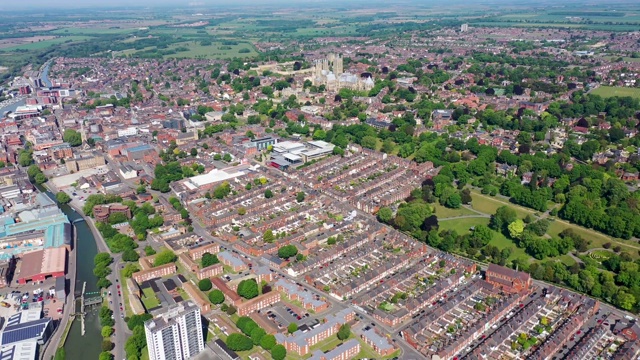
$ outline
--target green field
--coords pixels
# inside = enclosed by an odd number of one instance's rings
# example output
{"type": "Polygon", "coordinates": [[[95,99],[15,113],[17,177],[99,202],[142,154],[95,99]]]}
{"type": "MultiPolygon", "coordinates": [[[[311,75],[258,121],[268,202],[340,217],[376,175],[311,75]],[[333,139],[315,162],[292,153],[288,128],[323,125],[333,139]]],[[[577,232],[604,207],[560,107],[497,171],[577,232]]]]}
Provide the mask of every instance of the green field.
{"type": "MultiPolygon", "coordinates": [[[[453,220],[443,220],[439,221],[440,230],[455,230],[460,235],[467,234],[471,228],[480,225],[489,225],[489,218],[465,218],[467,219],[453,220]]],[[[489,243],[489,245],[493,245],[499,249],[510,248],[512,252],[509,258],[511,260],[522,257],[529,258],[524,249],[518,248],[514,242],[507,238],[501,233],[497,232],[493,232],[493,237],[489,243]]]]}
{"type": "Polygon", "coordinates": [[[625,97],[627,96],[640,99],[640,88],[621,87],[601,86],[593,90],[589,93],[596,95],[604,97],[611,97],[616,96],[621,97],[625,97]]]}
{"type": "Polygon", "coordinates": [[[68,35],[66,34],[77,35],[94,35],[115,34],[119,34],[130,33],[140,31],[136,28],[115,28],[111,29],[99,28],[74,28],[70,27],[68,28],[58,29],[50,32],[51,34],[68,35]]]}
{"type": "MultiPolygon", "coordinates": [[[[236,45],[224,45],[220,42],[214,42],[210,45],[201,46],[201,41],[178,42],[167,47],[166,51],[176,51],[176,53],[163,55],[166,58],[195,58],[218,59],[224,59],[236,57],[242,58],[255,56],[257,53],[253,45],[246,42],[240,42],[236,45]],[[179,48],[187,48],[187,51],[178,51],[179,48]],[[241,49],[248,49],[250,52],[240,52],[241,49]]],[[[120,51],[115,55],[120,56],[130,56],[134,57],[140,53],[157,51],[162,53],[165,49],[158,50],[153,46],[139,50],[131,49],[120,51]]]]}
{"type": "Polygon", "coordinates": [[[490,196],[481,194],[475,190],[472,190],[472,208],[482,213],[490,215],[494,214],[499,207],[504,206],[508,206],[514,209],[520,218],[524,218],[528,215],[537,213],[533,210],[529,209],[513,204],[509,203],[505,200],[498,199],[490,196]]]}
{"type": "Polygon", "coordinates": [[[92,38],[88,36],[65,36],[49,40],[45,40],[26,44],[18,45],[1,49],[0,50],[1,51],[29,50],[38,50],[46,48],[50,46],[68,42],[84,41],[92,38]]]}
{"type": "Polygon", "coordinates": [[[433,204],[435,214],[439,220],[455,217],[471,215],[478,215],[477,213],[464,207],[457,209],[451,209],[443,206],[438,203],[433,204]]]}

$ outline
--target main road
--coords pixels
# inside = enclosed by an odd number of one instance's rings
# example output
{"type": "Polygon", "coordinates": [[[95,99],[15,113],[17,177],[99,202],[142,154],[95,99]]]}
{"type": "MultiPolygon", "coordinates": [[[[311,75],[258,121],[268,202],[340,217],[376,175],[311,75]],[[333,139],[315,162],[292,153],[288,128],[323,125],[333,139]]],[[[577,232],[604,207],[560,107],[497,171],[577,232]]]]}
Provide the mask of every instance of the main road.
{"type": "Polygon", "coordinates": [[[113,303],[109,305],[112,310],[115,322],[115,330],[112,341],[115,345],[114,352],[115,359],[126,359],[124,348],[127,339],[131,334],[126,325],[124,318],[125,314],[120,309],[120,302],[124,311],[125,306],[124,297],[117,293],[124,294],[122,287],[127,284],[120,284],[119,280],[120,276],[120,271],[122,259],[120,254],[111,253],[104,239],[97,229],[94,220],[90,217],[84,216],[96,240],[99,252],[108,252],[114,259],[113,263],[114,271],[108,277],[112,284],[108,291],[112,293],[107,299],[113,303]]]}

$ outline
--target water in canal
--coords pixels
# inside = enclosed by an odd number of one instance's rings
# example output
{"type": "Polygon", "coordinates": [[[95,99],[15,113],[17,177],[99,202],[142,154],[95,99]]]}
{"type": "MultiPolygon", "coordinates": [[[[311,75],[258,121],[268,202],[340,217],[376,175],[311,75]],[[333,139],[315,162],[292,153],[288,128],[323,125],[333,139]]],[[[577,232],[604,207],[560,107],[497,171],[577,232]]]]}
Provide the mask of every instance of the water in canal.
{"type": "MultiPolygon", "coordinates": [[[[85,318],[85,335],[81,336],[81,326],[80,317],[76,318],[70,330],[65,346],[66,360],[91,360],[98,359],[101,349],[102,338],[98,315],[99,307],[95,307],[88,309],[85,318]]],[[[98,251],[95,239],[88,225],[85,221],[75,223],[75,229],[77,236],[77,241],[75,247],[77,252],[76,263],[77,267],[75,288],[76,292],[81,292],[83,283],[86,281],[86,292],[94,292],[98,290],[96,286],[97,280],[93,273],[94,264],[93,260],[98,251]]],[[[67,205],[60,205],[61,210],[68,216],[70,222],[83,217],[73,210],[67,205]]],[[[56,199],[52,193],[47,192],[50,197],[56,199]]]]}

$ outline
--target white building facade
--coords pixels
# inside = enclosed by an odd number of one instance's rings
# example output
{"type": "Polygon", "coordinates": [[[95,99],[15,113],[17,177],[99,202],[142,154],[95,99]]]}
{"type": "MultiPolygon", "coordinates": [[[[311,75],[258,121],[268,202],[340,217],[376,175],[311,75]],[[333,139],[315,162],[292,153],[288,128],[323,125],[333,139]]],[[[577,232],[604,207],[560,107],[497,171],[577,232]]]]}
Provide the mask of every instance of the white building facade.
{"type": "Polygon", "coordinates": [[[147,346],[150,360],[184,360],[194,356],[204,350],[204,340],[203,336],[201,316],[199,308],[191,302],[183,302],[170,308],[158,318],[150,320],[144,323],[147,342],[147,346]]]}

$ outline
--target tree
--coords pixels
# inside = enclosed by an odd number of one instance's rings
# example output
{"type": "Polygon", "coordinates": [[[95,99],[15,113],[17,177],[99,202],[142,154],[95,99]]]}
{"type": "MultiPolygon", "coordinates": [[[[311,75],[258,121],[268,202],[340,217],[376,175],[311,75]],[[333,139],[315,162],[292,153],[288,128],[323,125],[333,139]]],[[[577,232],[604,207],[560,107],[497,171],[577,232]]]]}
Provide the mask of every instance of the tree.
{"type": "Polygon", "coordinates": [[[245,207],[239,207],[237,211],[238,215],[242,215],[241,216],[245,215],[247,211],[245,207]]]}
{"type": "Polygon", "coordinates": [[[114,356],[109,352],[104,351],[99,354],[99,360],[113,360],[114,356]]]}
{"type": "Polygon", "coordinates": [[[227,337],[226,344],[231,350],[236,351],[245,351],[249,350],[253,348],[253,341],[248,337],[244,335],[237,333],[232,333],[227,337]]]}
{"type": "Polygon", "coordinates": [[[152,319],[153,317],[152,315],[145,313],[138,315],[132,315],[127,322],[127,326],[129,330],[133,331],[136,327],[142,327],[146,321],[152,319]]]}
{"type": "Polygon", "coordinates": [[[251,335],[250,336],[252,340],[254,345],[259,345],[262,339],[266,334],[266,332],[264,329],[257,327],[251,331],[251,335]]]}
{"type": "Polygon", "coordinates": [[[613,301],[615,305],[623,309],[628,311],[633,309],[636,302],[636,298],[631,294],[627,293],[623,290],[619,290],[617,294],[615,296],[613,301]]]}
{"type": "Polygon", "coordinates": [[[32,152],[31,150],[21,150],[19,153],[18,160],[18,164],[21,166],[25,167],[30,165],[33,163],[32,152]]]}
{"type": "Polygon", "coordinates": [[[273,242],[275,239],[275,237],[272,230],[270,229],[268,229],[264,232],[263,237],[263,241],[266,243],[273,243],[273,242]]]}
{"type": "Polygon", "coordinates": [[[202,259],[202,268],[205,268],[219,263],[219,260],[217,256],[213,254],[207,252],[203,254],[202,259]]]}
{"type": "Polygon", "coordinates": [[[154,250],[150,245],[146,245],[144,249],[145,253],[146,256],[150,256],[156,254],[155,248],[154,250]]]}
{"type": "Polygon", "coordinates": [[[212,289],[212,283],[210,279],[208,278],[207,278],[200,280],[198,283],[198,288],[202,291],[208,291],[212,289]]]}
{"type": "Polygon", "coordinates": [[[197,156],[198,152],[196,148],[192,148],[190,151],[190,155],[193,157],[197,156]]]}
{"type": "Polygon", "coordinates": [[[211,291],[208,295],[208,297],[211,303],[216,305],[221,304],[225,301],[225,297],[221,290],[216,289],[211,291]]]}
{"type": "Polygon", "coordinates": [[[303,192],[298,192],[296,195],[296,200],[298,203],[302,203],[305,199],[305,193],[303,192]]]}
{"type": "Polygon", "coordinates": [[[517,215],[514,209],[507,206],[502,206],[497,209],[495,214],[491,216],[491,220],[490,221],[489,226],[496,231],[505,232],[507,226],[517,219],[517,215]]]}
{"type": "Polygon", "coordinates": [[[106,339],[102,341],[102,351],[104,352],[108,352],[114,349],[114,344],[108,339],[106,339]]]}
{"type": "Polygon", "coordinates": [[[228,153],[226,153],[224,154],[222,159],[226,162],[230,162],[232,159],[231,155],[228,153]]]}
{"type": "Polygon", "coordinates": [[[351,334],[351,332],[349,324],[344,323],[340,328],[337,334],[338,339],[342,340],[346,340],[351,334]]]}
{"type": "Polygon", "coordinates": [[[287,354],[286,348],[282,345],[278,344],[278,345],[273,346],[271,350],[271,355],[274,360],[284,360],[287,354]]]}
{"type": "Polygon", "coordinates": [[[138,253],[133,249],[127,249],[123,252],[122,257],[122,259],[125,261],[131,262],[138,261],[139,257],[140,257],[138,253]]]}
{"type": "Polygon", "coordinates": [[[376,138],[373,136],[364,136],[361,140],[360,145],[363,147],[370,149],[376,149],[377,143],[377,138],[376,138]]]}
{"type": "Polygon", "coordinates": [[[327,135],[326,131],[321,129],[317,129],[313,134],[313,140],[325,140],[327,135]]]}
{"type": "Polygon", "coordinates": [[[78,146],[82,144],[82,138],[80,133],[72,129],[66,129],[63,134],[63,140],[68,143],[69,143],[70,146],[74,147],[78,146]]]}
{"type": "Polygon", "coordinates": [[[101,326],[111,326],[111,327],[115,325],[115,322],[113,318],[112,320],[113,311],[106,306],[102,306],[99,313],[99,317],[101,326]]]}
{"type": "Polygon", "coordinates": [[[101,334],[103,338],[109,338],[113,333],[113,328],[109,326],[103,326],[101,330],[101,334]]]}
{"type": "Polygon", "coordinates": [[[276,344],[276,340],[274,335],[268,334],[264,336],[263,336],[260,342],[260,346],[264,349],[267,350],[271,350],[276,344]]]}
{"type": "Polygon", "coordinates": [[[222,199],[231,193],[231,188],[229,183],[225,181],[220,185],[215,188],[213,194],[216,199],[222,199]]]}
{"type": "Polygon", "coordinates": [[[249,280],[244,280],[239,283],[237,290],[238,295],[246,299],[251,299],[257,297],[259,292],[257,282],[253,279],[247,279],[249,280]]]}
{"type": "Polygon", "coordinates": [[[126,265],[125,266],[121,272],[124,277],[127,278],[131,278],[133,274],[134,273],[140,271],[139,267],[134,263],[130,263],[126,265]]]}
{"type": "Polygon", "coordinates": [[[449,208],[460,208],[460,207],[462,203],[460,194],[456,192],[457,193],[453,193],[449,196],[447,198],[444,203],[445,206],[449,208]]]}
{"type": "Polygon", "coordinates": [[[296,255],[297,255],[298,251],[297,247],[294,245],[285,245],[278,249],[278,256],[283,259],[287,259],[296,255]]]}
{"type": "Polygon", "coordinates": [[[273,197],[273,194],[271,190],[270,189],[266,189],[264,193],[265,198],[267,198],[268,199],[273,197]]]}
{"type": "Polygon", "coordinates": [[[39,185],[44,183],[47,182],[48,179],[47,178],[43,173],[37,173],[34,179],[36,183],[37,184],[39,185]]]}
{"type": "Polygon", "coordinates": [[[109,253],[105,252],[102,252],[95,255],[94,260],[94,264],[96,267],[101,266],[106,266],[110,265],[113,261],[113,259],[109,253]]]}
{"type": "Polygon", "coordinates": [[[54,360],[65,360],[66,356],[66,354],[64,348],[65,347],[59,347],[56,351],[55,353],[54,360]]]}
{"type": "Polygon", "coordinates": [[[517,219],[508,225],[508,229],[509,233],[510,236],[515,239],[519,239],[522,235],[524,231],[524,223],[521,219],[517,219]]]}
{"type": "Polygon", "coordinates": [[[71,200],[70,196],[66,193],[62,191],[61,191],[56,194],[56,200],[61,204],[66,204],[70,202],[71,200]]]}
{"type": "Polygon", "coordinates": [[[171,251],[167,249],[157,254],[154,260],[154,267],[160,266],[163,265],[174,262],[177,260],[177,256],[171,251]]]}
{"type": "Polygon", "coordinates": [[[294,322],[293,322],[288,325],[287,329],[289,333],[290,334],[291,334],[298,330],[298,327],[296,323],[294,322]]]}
{"type": "Polygon", "coordinates": [[[383,208],[380,208],[377,214],[377,217],[379,221],[390,225],[393,219],[393,212],[390,208],[386,207],[381,207],[383,208]]]}

